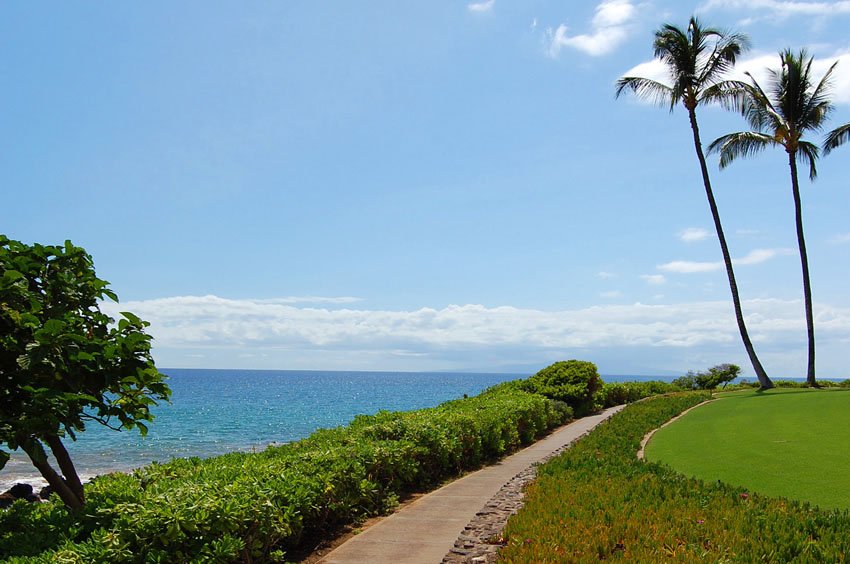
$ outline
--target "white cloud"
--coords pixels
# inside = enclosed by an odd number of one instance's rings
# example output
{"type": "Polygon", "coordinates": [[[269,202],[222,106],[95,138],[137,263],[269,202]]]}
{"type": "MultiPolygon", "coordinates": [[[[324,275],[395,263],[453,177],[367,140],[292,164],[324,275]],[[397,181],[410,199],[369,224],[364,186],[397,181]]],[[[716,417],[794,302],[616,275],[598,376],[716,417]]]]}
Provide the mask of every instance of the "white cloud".
{"type": "Polygon", "coordinates": [[[616,277],[616,275],[612,273],[604,271],[599,271],[596,276],[601,279],[610,279],[616,277]]]}
{"type": "Polygon", "coordinates": [[[474,2],[467,5],[469,11],[478,13],[489,12],[493,7],[495,3],[495,0],[486,0],[479,2],[474,2]]]}
{"type": "Polygon", "coordinates": [[[756,11],[765,13],[768,17],[811,16],[832,16],[840,14],[850,14],[850,1],[846,0],[832,1],[827,2],[821,1],[769,0],[709,0],[702,7],[703,11],[720,9],[740,11],[756,11]]]}
{"type": "MultiPolygon", "coordinates": [[[[724,269],[723,261],[711,262],[683,261],[679,260],[670,262],[657,266],[658,269],[665,272],[680,273],[686,274],[712,272],[724,269]]],[[[752,265],[759,264],[779,256],[794,254],[794,249],[755,249],[742,258],[733,258],[733,265],[752,265]]]]}
{"type": "Polygon", "coordinates": [[[632,27],[631,25],[638,13],[637,8],[630,0],[604,0],[596,7],[595,14],[592,20],[592,31],[588,34],[568,35],[568,27],[563,23],[553,32],[549,29],[550,39],[548,53],[553,58],[558,56],[563,47],[567,47],[577,49],[591,56],[601,56],[612,52],[628,37],[632,27]]]}
{"type": "Polygon", "coordinates": [[[737,259],[733,259],[733,265],[751,265],[763,263],[778,256],[786,256],[796,254],[794,249],[779,248],[781,249],[756,249],[752,251],[744,257],[737,259]]]}
{"type": "Polygon", "coordinates": [[[678,234],[679,238],[684,242],[688,243],[701,241],[709,237],[710,233],[706,230],[702,228],[687,228],[682,231],[678,234]]]}
{"type": "Polygon", "coordinates": [[[601,298],[612,299],[622,297],[622,292],[615,290],[613,291],[608,291],[602,292],[599,294],[601,298]]]}
{"type": "Polygon", "coordinates": [[[646,274],[639,277],[648,283],[648,284],[653,285],[662,285],[666,283],[666,278],[664,275],[656,274],[652,275],[646,274]]]}
{"type": "Polygon", "coordinates": [[[723,268],[723,262],[708,262],[686,261],[677,260],[660,265],[656,268],[665,272],[690,274],[691,273],[700,273],[717,271],[723,268]]]}
{"type": "Polygon", "coordinates": [[[850,233],[845,233],[836,235],[828,240],[833,244],[846,244],[850,243],[850,233]]]}
{"type": "MultiPolygon", "coordinates": [[[[740,345],[731,305],[726,301],[662,305],[608,305],[561,311],[545,311],[504,306],[450,305],[440,309],[422,308],[410,311],[310,308],[252,300],[236,300],[210,296],[188,296],[102,305],[113,316],[126,309],[151,322],[150,331],[154,338],[154,353],[160,366],[199,365],[214,362],[219,366],[254,364],[262,367],[327,369],[331,367],[373,369],[385,367],[414,370],[426,367],[444,367],[460,361],[467,366],[486,361],[498,364],[529,360],[539,364],[550,358],[611,358],[619,353],[623,358],[655,354],[668,360],[674,355],[691,358],[697,353],[723,357],[715,362],[736,360],[729,351],[739,351],[740,345]],[[694,349],[689,353],[674,353],[683,349],[694,349]]],[[[796,349],[804,359],[805,327],[800,300],[747,300],[743,305],[750,333],[757,344],[784,353],[796,349]]],[[[820,344],[829,351],[830,343],[844,351],[850,339],[850,309],[814,304],[820,344]]]]}

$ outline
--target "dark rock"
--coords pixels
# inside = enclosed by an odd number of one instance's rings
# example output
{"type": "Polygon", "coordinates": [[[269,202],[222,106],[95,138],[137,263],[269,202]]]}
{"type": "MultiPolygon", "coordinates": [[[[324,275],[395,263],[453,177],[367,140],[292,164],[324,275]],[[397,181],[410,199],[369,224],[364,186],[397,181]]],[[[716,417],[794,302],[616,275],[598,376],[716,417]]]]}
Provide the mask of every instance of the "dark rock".
{"type": "Polygon", "coordinates": [[[7,492],[18,499],[25,499],[33,495],[33,489],[32,485],[23,483],[15,483],[7,492]]]}
{"type": "Polygon", "coordinates": [[[16,498],[6,491],[5,493],[0,494],[0,508],[4,509],[12,505],[16,499],[16,498]]]}
{"type": "Polygon", "coordinates": [[[49,485],[48,485],[46,486],[45,486],[40,490],[38,495],[41,499],[46,501],[53,492],[53,488],[49,485]]]}

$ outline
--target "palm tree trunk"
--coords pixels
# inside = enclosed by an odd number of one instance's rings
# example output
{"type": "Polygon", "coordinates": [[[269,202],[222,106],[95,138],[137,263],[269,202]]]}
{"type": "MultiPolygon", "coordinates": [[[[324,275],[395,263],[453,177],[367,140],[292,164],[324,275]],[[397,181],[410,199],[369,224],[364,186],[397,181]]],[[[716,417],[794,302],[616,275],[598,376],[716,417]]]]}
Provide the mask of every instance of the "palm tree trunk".
{"type": "Polygon", "coordinates": [[[734,306],[736,320],[743,343],[760,385],[760,389],[773,389],[774,385],[764,369],[757,356],[745,325],[736,281],[733,270],[731,258],[716,203],[711,186],[709,174],[701,143],[695,109],[689,107],[688,111],[692,129],[695,149],[700,165],[704,185],[716,231],[720,244],[734,306]]]}
{"type": "Polygon", "coordinates": [[[808,347],[807,384],[812,387],[818,387],[815,376],[815,344],[813,314],[812,297],[807,254],[803,230],[801,201],[796,160],[796,152],[789,152],[789,164],[791,171],[792,188],[795,208],[795,216],[797,236],[802,269],[805,313],[807,326],[808,347]]]}

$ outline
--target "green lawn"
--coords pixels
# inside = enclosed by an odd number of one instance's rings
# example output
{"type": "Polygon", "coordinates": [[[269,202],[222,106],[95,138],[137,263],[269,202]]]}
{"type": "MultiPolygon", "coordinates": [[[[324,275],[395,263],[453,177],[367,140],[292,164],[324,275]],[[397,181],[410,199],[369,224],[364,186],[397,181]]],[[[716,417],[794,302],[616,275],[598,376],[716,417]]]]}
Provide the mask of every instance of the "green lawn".
{"type": "Polygon", "coordinates": [[[695,409],[677,421],[657,432],[646,448],[647,460],[666,463],[681,473],[711,482],[718,480],[772,496],[779,496],[811,502],[824,508],[850,508],[850,390],[780,389],[761,393],[752,391],[721,393],[715,401],[695,409]]]}

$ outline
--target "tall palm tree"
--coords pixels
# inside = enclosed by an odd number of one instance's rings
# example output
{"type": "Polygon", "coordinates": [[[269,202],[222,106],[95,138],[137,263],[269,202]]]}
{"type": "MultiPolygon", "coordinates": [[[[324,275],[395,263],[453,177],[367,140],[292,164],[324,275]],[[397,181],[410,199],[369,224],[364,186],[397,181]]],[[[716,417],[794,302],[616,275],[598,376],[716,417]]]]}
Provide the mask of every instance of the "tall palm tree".
{"type": "Polygon", "coordinates": [[[839,146],[850,140],[850,123],[847,123],[831,131],[826,138],[823,145],[823,154],[826,155],[839,146]]]}
{"type": "MultiPolygon", "coordinates": [[[[835,65],[831,66],[819,82],[815,84],[811,70],[813,60],[804,49],[795,54],[789,49],[780,52],[781,66],[779,70],[770,69],[770,87],[766,92],[748,72],[751,84],[744,84],[738,101],[741,113],[755,130],[724,135],[709,145],[709,152],[720,152],[720,168],[726,167],[738,157],[750,156],[770,146],[780,146],[786,151],[790,169],[798,244],[802,268],[805,312],[807,326],[808,348],[807,383],[811,386],[817,386],[815,375],[815,341],[810,278],[803,226],[797,164],[798,160],[808,164],[810,180],[817,177],[816,161],[819,156],[819,147],[803,138],[806,133],[820,131],[834,108],[829,98],[830,78],[835,65]]],[[[846,135],[839,132],[835,136],[835,140],[845,139],[846,135]]]]}
{"type": "Polygon", "coordinates": [[[693,135],[694,146],[699,163],[705,190],[721,249],[734,305],[736,319],[743,343],[762,389],[772,388],[773,384],[765,371],[756,354],[746,328],[731,259],[713,192],[700,138],[696,110],[699,105],[705,103],[718,103],[730,105],[738,88],[735,84],[723,80],[723,76],[734,64],[738,56],[749,47],[749,40],[745,35],[726,32],[710,27],[703,27],[696,17],[691,17],[686,32],[670,24],[665,24],[655,32],[654,55],[666,65],[672,85],[668,85],[651,79],[640,77],[623,77],[616,82],[616,97],[629,89],[638,96],[668,107],[672,111],[681,102],[687,110],[693,135]]]}

